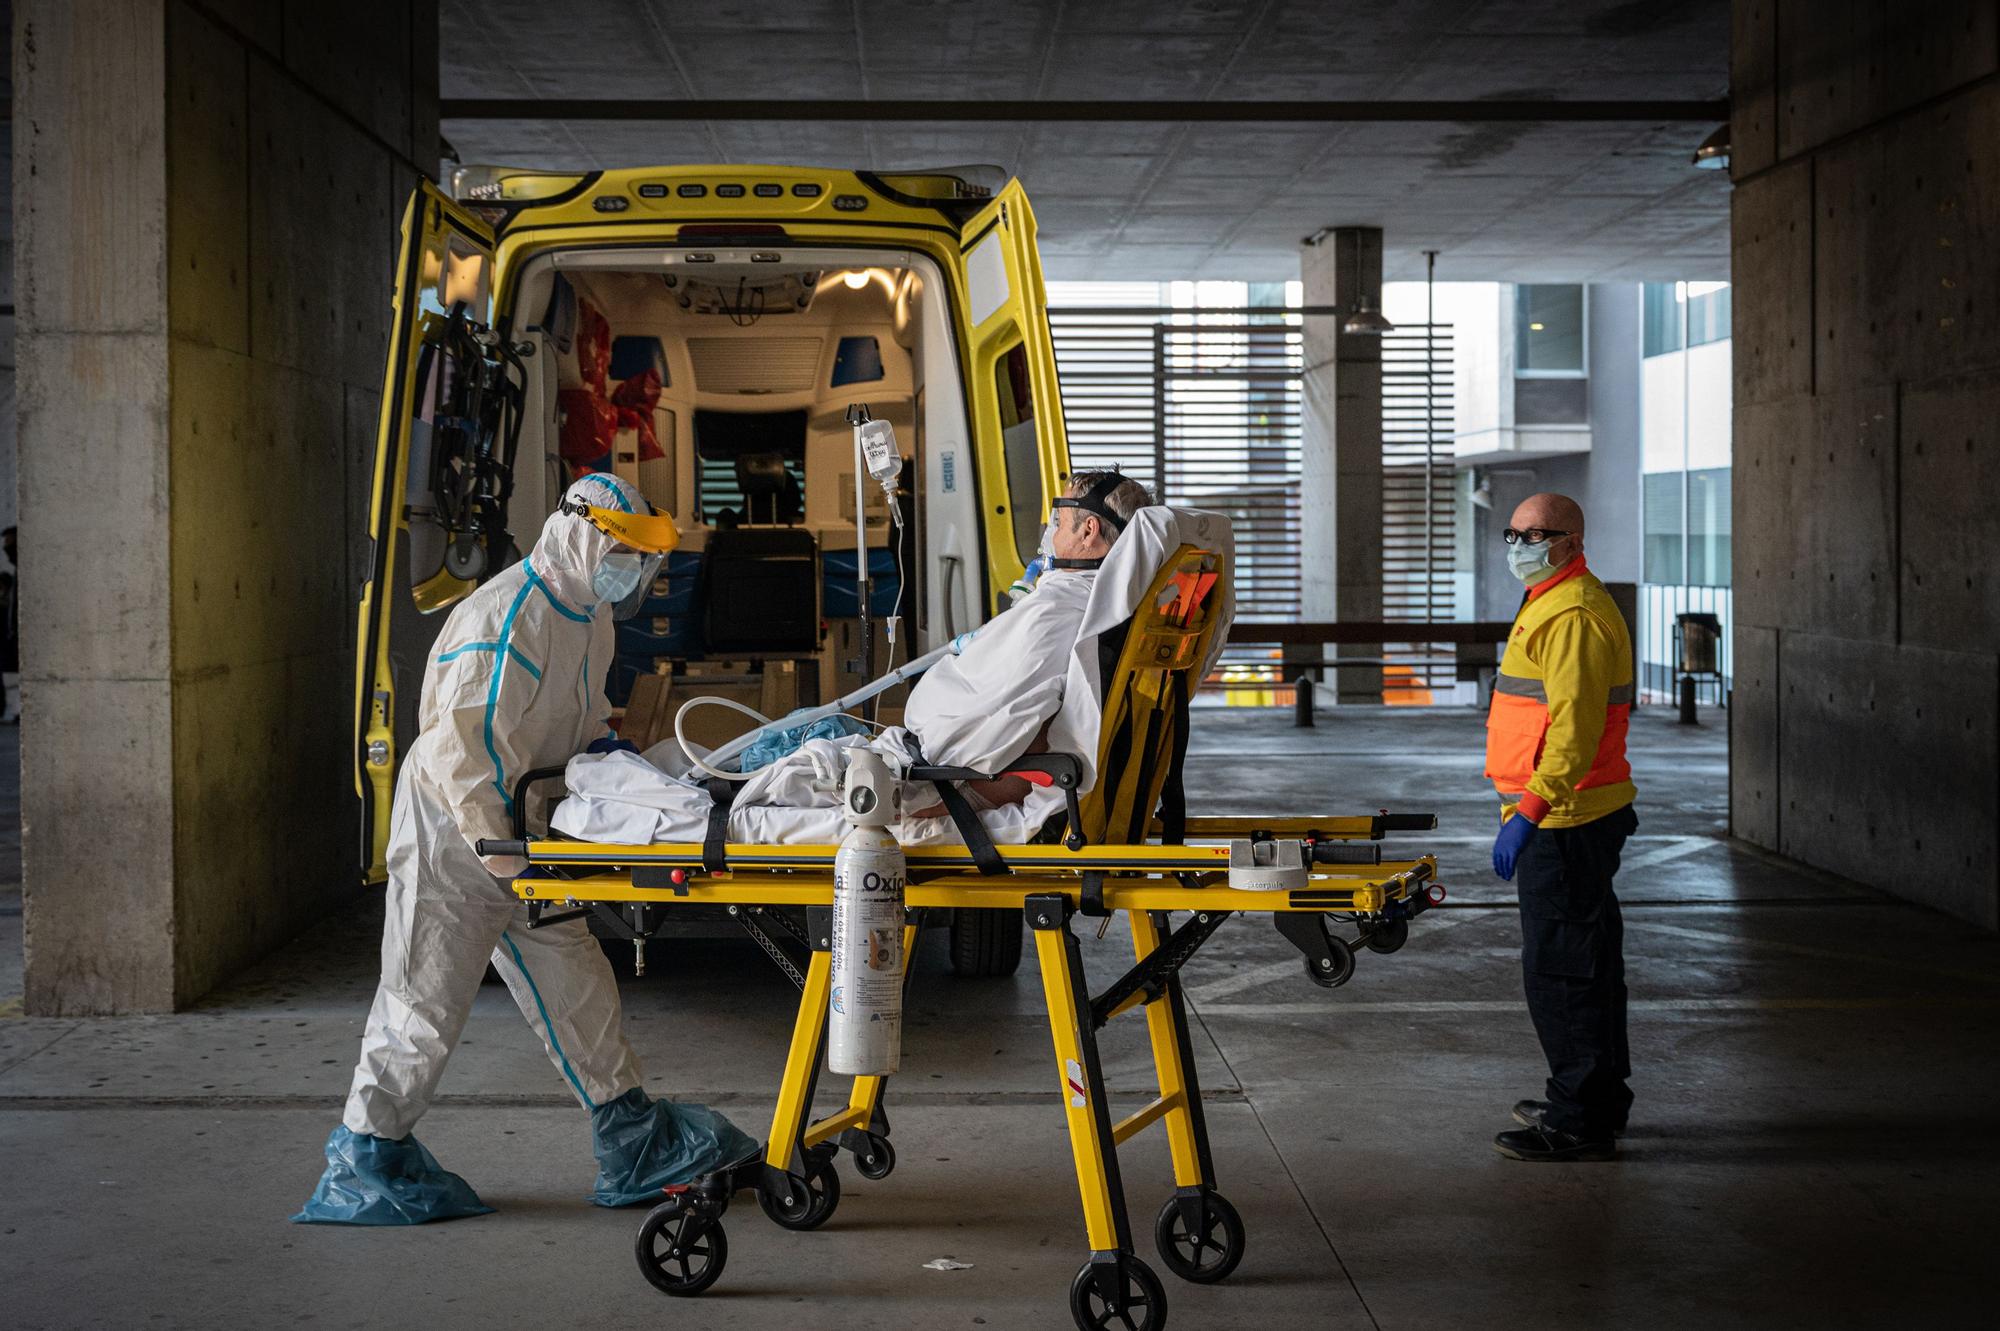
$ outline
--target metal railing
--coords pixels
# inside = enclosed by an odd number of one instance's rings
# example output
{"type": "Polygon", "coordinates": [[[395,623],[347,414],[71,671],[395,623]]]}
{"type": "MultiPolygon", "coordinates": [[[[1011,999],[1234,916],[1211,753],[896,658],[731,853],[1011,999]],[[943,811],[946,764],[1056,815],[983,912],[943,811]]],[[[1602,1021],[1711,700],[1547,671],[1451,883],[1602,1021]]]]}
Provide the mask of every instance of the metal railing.
{"type": "Polygon", "coordinates": [[[1676,654],[1675,617],[1681,613],[1700,612],[1715,614],[1722,625],[1716,649],[1718,676],[1697,679],[1697,697],[1701,703],[1722,705],[1733,680],[1732,632],[1733,590],[1725,586],[1668,585],[1646,584],[1639,587],[1638,644],[1640,701],[1650,703],[1670,703],[1676,700],[1676,686],[1680,673],[1676,654]]]}

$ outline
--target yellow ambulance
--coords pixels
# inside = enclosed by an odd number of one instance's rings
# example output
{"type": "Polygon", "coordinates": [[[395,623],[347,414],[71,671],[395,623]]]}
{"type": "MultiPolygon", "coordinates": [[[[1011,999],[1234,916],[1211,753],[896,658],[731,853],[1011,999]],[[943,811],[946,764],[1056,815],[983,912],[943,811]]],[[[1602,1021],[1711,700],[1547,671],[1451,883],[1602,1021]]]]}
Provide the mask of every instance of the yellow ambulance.
{"type": "Polygon", "coordinates": [[[723,692],[794,706],[821,702],[990,618],[1036,549],[1048,505],[1069,470],[1033,215],[1020,184],[984,167],[909,175],[794,167],[679,167],[575,173],[471,167],[456,174],[452,194],[423,183],[406,207],[374,476],[369,577],[362,596],[357,654],[357,786],[364,805],[364,876],[381,881],[396,763],[412,737],[423,668],[446,609],[529,547],[570,478],[592,469],[620,473],[677,520],[684,537],[638,618],[623,625],[607,688],[613,699],[723,692]],[[853,421],[861,414],[891,423],[905,464],[895,490],[857,482],[853,421]]]}

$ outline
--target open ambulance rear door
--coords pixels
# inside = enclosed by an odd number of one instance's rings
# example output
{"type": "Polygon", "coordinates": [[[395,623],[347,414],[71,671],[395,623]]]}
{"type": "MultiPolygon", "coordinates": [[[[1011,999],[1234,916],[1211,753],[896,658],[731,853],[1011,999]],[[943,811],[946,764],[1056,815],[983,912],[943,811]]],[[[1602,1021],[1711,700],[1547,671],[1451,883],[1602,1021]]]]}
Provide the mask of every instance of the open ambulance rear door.
{"type": "Polygon", "coordinates": [[[1004,592],[1036,554],[1051,498],[1060,493],[1070,468],[1034,218],[1019,181],[1011,179],[990,204],[963,225],[962,254],[969,310],[967,380],[983,505],[988,563],[987,609],[992,614],[1005,607],[1004,592]]]}
{"type": "Polygon", "coordinates": [[[467,595],[484,575],[512,561],[504,522],[520,414],[518,353],[487,328],[494,275],[494,241],[490,227],[423,181],[406,208],[395,284],[390,346],[380,410],[370,518],[371,562],[360,600],[356,671],[356,776],[364,811],[361,863],[365,882],[382,881],[396,766],[415,734],[417,705],[428,652],[443,624],[443,609],[467,595]]]}

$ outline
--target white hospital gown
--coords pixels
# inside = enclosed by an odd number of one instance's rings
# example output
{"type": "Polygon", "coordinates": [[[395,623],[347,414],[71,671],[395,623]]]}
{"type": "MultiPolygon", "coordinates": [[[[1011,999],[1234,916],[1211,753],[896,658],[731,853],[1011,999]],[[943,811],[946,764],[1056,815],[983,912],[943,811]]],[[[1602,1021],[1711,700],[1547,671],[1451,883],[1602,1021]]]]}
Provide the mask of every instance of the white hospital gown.
{"type": "MultiPolygon", "coordinates": [[[[845,765],[840,750],[867,744],[900,764],[910,761],[909,733],[918,736],[926,762],[995,773],[1021,756],[1062,705],[1066,672],[1096,575],[1089,571],[1055,571],[1045,575],[1031,595],[981,628],[963,652],[931,666],[913,690],[905,710],[906,728],[890,728],[871,739],[816,740],[752,775],[739,789],[729,815],[729,841],[762,844],[831,844],[846,834],[838,777],[845,765]]],[[[568,766],[569,797],[559,807],[551,825],[565,835],[603,843],[699,842],[705,836],[713,800],[698,783],[681,777],[678,748],[670,741],[645,754],[578,755],[568,766]]],[[[1065,801],[1054,788],[1035,787],[1022,804],[978,809],[991,839],[1002,844],[1024,843],[1065,801]]],[[[958,840],[949,817],[912,818],[910,812],[937,804],[936,789],[921,782],[902,784],[903,820],[894,831],[900,843],[917,846],[958,840]]]]}

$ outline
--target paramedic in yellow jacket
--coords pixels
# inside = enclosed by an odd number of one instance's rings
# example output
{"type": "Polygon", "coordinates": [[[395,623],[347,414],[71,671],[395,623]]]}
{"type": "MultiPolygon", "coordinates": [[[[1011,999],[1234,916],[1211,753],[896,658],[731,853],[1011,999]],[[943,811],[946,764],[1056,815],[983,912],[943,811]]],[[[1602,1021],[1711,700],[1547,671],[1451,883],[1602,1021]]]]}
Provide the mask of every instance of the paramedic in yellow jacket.
{"type": "Polygon", "coordinates": [[[1501,799],[1501,825],[1493,851],[1493,869],[1502,879],[1518,879],[1525,991],[1530,1013],[1549,1066],[1545,1100],[1522,1100],[1512,1112],[1521,1129],[1499,1134],[1495,1149],[1516,1160],[1610,1159],[1631,1105],[1621,918],[1613,883],[1623,845],[1638,825],[1625,743],[1634,686],[1632,649],[1625,620],[1584,559],[1585,515],[1573,499],[1543,492],[1520,503],[1504,533],[1510,570],[1528,589],[1507,641],[1489,711],[1486,771],[1501,799]]]}

